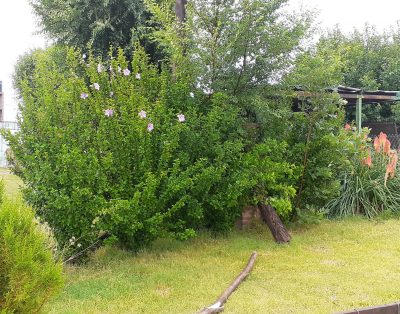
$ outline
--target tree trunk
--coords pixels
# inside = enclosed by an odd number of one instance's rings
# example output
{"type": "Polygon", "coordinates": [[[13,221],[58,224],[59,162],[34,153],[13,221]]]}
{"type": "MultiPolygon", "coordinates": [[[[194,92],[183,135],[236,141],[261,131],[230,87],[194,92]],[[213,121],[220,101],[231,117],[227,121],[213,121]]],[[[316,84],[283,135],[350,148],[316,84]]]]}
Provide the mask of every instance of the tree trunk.
{"type": "Polygon", "coordinates": [[[176,0],[175,6],[175,10],[176,16],[178,20],[180,23],[184,23],[186,19],[186,10],[185,5],[187,4],[187,0],[176,0]]]}
{"type": "Polygon", "coordinates": [[[257,256],[257,252],[253,252],[251,255],[249,260],[245,268],[236,278],[232,283],[221,295],[214,304],[206,308],[199,312],[199,314],[208,314],[219,313],[223,311],[224,309],[223,305],[227,300],[229,297],[241,283],[242,282],[244,281],[251,271],[254,265],[257,256]]]}
{"type": "Polygon", "coordinates": [[[259,206],[260,211],[262,218],[264,221],[268,226],[276,242],[281,243],[285,243],[290,242],[291,238],[290,234],[289,234],[275,210],[271,205],[269,205],[261,203],[259,206]]]}

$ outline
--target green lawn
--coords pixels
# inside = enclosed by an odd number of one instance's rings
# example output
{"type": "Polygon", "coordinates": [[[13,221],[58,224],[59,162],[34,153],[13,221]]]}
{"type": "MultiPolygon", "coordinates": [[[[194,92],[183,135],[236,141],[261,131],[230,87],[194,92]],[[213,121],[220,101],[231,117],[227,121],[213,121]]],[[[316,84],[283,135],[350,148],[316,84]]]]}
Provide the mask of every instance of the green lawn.
{"type": "Polygon", "coordinates": [[[10,174],[9,170],[4,168],[0,168],[0,179],[4,180],[5,186],[5,193],[7,197],[11,198],[18,197],[20,194],[20,187],[22,184],[21,180],[16,176],[10,174]]]}
{"type": "Polygon", "coordinates": [[[79,267],[66,267],[67,285],[61,295],[45,308],[47,313],[194,313],[203,306],[211,304],[241,270],[253,250],[257,250],[259,255],[252,273],[227,302],[225,313],[330,313],[342,310],[389,303],[400,300],[400,223],[397,219],[378,222],[359,219],[350,219],[342,222],[324,222],[306,229],[292,229],[293,240],[291,244],[280,246],[274,244],[267,230],[263,226],[248,232],[235,232],[224,238],[214,238],[205,234],[189,242],[159,241],[150,249],[135,255],[115,249],[102,249],[95,254],[88,265],[79,267]]]}
{"type": "MultiPolygon", "coordinates": [[[[348,219],[343,221],[325,221],[317,225],[292,228],[293,241],[288,245],[275,245],[266,227],[259,225],[246,232],[233,232],[227,236],[215,238],[203,232],[198,238],[185,242],[160,240],[151,248],[136,255],[113,248],[101,248],[85,266],[69,266],[65,269],[67,284],[60,296],[53,300],[43,309],[46,313],[194,313],[204,306],[211,304],[243,268],[253,250],[258,251],[259,255],[252,273],[227,302],[225,313],[328,313],[362,307],[390,303],[400,300],[400,221],[395,219],[371,221],[363,219],[348,219]]],[[[5,175],[7,191],[14,193],[19,181],[10,175],[5,175]]]]}

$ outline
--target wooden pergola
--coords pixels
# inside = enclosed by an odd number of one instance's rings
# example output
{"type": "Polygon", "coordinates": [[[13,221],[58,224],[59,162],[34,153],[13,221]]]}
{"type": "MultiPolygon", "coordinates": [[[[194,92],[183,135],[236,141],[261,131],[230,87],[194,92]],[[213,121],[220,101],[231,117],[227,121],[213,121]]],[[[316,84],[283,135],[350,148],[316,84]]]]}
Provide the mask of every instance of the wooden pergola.
{"type": "MultiPolygon", "coordinates": [[[[357,88],[348,87],[342,86],[331,88],[327,88],[326,91],[335,92],[339,94],[341,98],[347,101],[347,105],[355,105],[356,109],[356,124],[357,128],[361,133],[362,123],[362,106],[368,104],[373,104],[392,103],[400,101],[400,91],[385,91],[381,90],[371,91],[367,91],[357,88]]],[[[306,97],[311,95],[311,94],[301,90],[297,91],[298,96],[306,97]]]]}

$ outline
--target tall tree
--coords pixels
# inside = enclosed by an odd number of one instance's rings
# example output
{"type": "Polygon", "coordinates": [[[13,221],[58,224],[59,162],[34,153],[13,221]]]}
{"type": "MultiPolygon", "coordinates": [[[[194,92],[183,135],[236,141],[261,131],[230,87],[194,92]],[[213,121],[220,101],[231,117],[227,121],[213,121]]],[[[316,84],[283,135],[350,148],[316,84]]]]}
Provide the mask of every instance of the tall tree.
{"type": "MultiPolygon", "coordinates": [[[[311,15],[307,12],[294,14],[287,11],[285,7],[288,0],[245,0],[241,1],[231,0],[207,0],[189,1],[186,6],[186,40],[180,37],[179,27],[181,22],[181,18],[176,19],[175,14],[165,14],[165,7],[160,7],[151,0],[147,0],[149,6],[155,17],[156,22],[162,24],[163,30],[154,33],[158,40],[168,49],[173,58],[178,59],[176,63],[183,67],[182,62],[188,62],[190,70],[197,79],[199,87],[211,93],[221,91],[236,96],[241,96],[261,86],[267,86],[277,82],[282,75],[291,65],[305,38],[312,20],[311,15]],[[181,58],[182,54],[188,55],[185,61],[181,58]],[[186,41],[182,49],[182,41],[186,41]]],[[[181,8],[184,1],[178,0],[176,8],[181,8]]]]}
{"type": "Polygon", "coordinates": [[[138,41],[144,46],[146,50],[152,57],[155,62],[160,56],[157,51],[156,45],[147,38],[148,27],[147,22],[150,18],[150,14],[147,10],[142,0],[31,0],[31,4],[35,13],[38,17],[43,32],[51,38],[56,40],[56,42],[86,49],[87,43],[91,46],[94,52],[99,55],[105,56],[109,49],[110,45],[126,48],[132,48],[134,43],[138,41]]]}

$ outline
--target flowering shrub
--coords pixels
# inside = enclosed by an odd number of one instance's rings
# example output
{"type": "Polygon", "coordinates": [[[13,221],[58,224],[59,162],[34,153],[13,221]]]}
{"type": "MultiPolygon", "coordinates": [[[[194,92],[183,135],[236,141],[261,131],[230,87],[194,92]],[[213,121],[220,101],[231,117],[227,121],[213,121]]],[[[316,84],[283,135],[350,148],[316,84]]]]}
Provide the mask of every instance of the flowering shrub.
{"type": "Polygon", "coordinates": [[[147,57],[141,49],[137,50],[131,62],[125,59],[121,51],[106,64],[90,56],[83,59],[78,51],[68,50],[62,70],[53,58],[51,49],[38,57],[33,85],[25,84],[22,89],[23,105],[21,109],[20,132],[14,136],[6,135],[20,167],[20,173],[26,185],[25,198],[36,209],[39,216],[49,223],[61,245],[68,245],[74,251],[88,245],[107,230],[127,247],[137,248],[160,236],[170,236],[181,239],[193,236],[197,228],[205,226],[214,230],[223,231],[231,227],[241,211],[240,202],[253,193],[255,187],[265,183],[261,191],[284,213],[292,210],[288,201],[293,196],[293,189],[285,175],[291,173],[291,167],[281,161],[284,149],[264,151],[263,155],[246,151],[241,129],[242,122],[238,110],[224,94],[215,94],[211,97],[193,89],[187,80],[181,80],[148,64],[147,57]],[[268,165],[272,165],[275,172],[263,177],[260,173],[259,158],[264,158],[266,167],[261,170],[269,172],[268,165]]]}
{"type": "Polygon", "coordinates": [[[374,139],[373,146],[369,144],[366,132],[360,135],[345,127],[349,142],[354,146],[354,153],[350,158],[350,166],[349,170],[343,173],[342,185],[340,195],[328,203],[326,208],[332,216],[343,216],[360,214],[372,217],[383,211],[390,211],[394,212],[400,210],[400,193],[398,189],[400,182],[399,177],[396,173],[397,163],[398,158],[397,151],[391,149],[391,143],[387,138],[386,134],[382,133],[374,139]]]}

